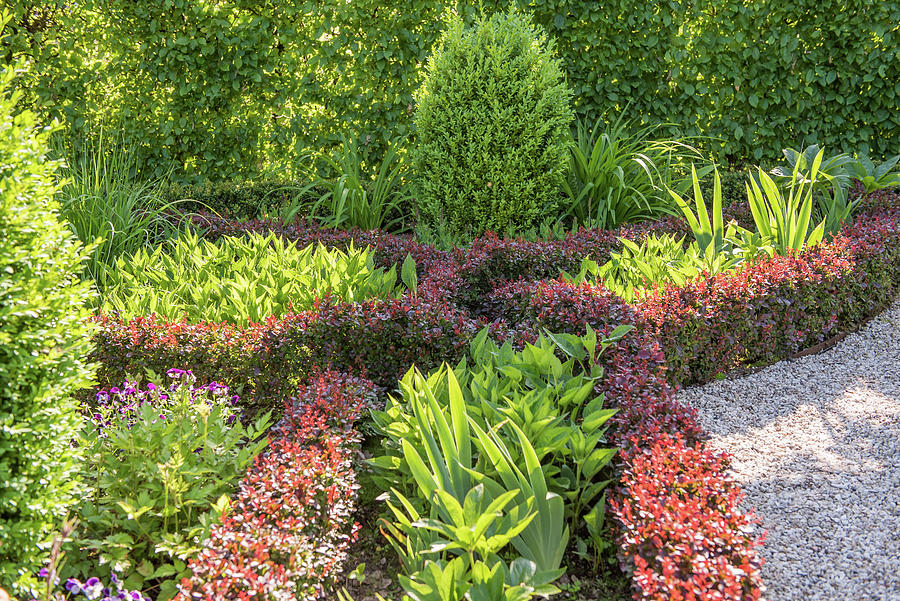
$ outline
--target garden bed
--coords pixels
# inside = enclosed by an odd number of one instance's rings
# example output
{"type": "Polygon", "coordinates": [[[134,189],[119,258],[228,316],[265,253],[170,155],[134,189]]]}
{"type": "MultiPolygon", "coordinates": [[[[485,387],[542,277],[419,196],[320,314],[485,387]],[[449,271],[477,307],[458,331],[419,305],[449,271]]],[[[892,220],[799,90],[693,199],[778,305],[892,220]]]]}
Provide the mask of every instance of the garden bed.
{"type": "MultiPolygon", "coordinates": [[[[612,439],[621,450],[616,460],[620,481],[609,501],[622,567],[631,575],[636,599],[757,599],[762,593],[754,518],[739,509],[741,491],[727,475],[728,459],[706,450],[695,414],[674,401],[673,389],[683,383],[707,381],[742,366],[772,363],[855,327],[884,307],[900,288],[900,197],[886,193],[869,202],[857,219],[835,239],[792,256],[763,259],[735,271],[663,291],[631,305],[597,286],[571,284],[551,277],[563,269],[574,269],[585,254],[601,256],[617,246],[617,236],[682,228],[676,220],[610,233],[583,230],[559,241],[541,243],[482,238],[468,248],[447,254],[406,238],[373,232],[332,232],[297,224],[288,226],[262,220],[239,223],[212,216],[201,217],[209,236],[271,230],[302,245],[315,240],[343,249],[351,242],[372,247],[380,264],[398,262],[408,253],[418,262],[419,284],[416,296],[349,304],[324,300],[315,309],[240,328],[218,324],[188,324],[141,318],[125,321],[102,315],[97,340],[101,385],[115,385],[130,371],[190,365],[201,379],[218,378],[241,389],[250,410],[278,408],[281,400],[324,368],[361,375],[388,392],[413,363],[426,373],[444,362],[457,363],[480,327],[490,326],[495,336],[521,344],[543,329],[582,334],[586,323],[606,335],[617,325],[632,324],[637,328],[600,357],[607,374],[598,389],[619,412],[613,419],[612,439]]],[[[337,571],[344,554],[337,554],[331,567],[337,571]]]]}

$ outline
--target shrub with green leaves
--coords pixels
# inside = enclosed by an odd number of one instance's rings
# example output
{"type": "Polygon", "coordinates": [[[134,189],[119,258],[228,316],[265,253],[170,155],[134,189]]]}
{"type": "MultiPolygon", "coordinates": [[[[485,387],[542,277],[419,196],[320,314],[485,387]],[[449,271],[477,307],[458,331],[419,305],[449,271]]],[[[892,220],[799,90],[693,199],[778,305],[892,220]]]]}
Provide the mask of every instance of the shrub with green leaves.
{"type": "Polygon", "coordinates": [[[78,441],[86,459],[82,476],[88,488],[77,510],[80,525],[67,553],[64,576],[96,577],[99,563],[102,577],[115,570],[127,586],[152,595],[158,601],[169,599],[176,593],[176,583],[191,574],[185,562],[198,553],[213,524],[227,506],[227,499],[256,455],[269,444],[262,436],[270,422],[268,413],[257,417],[248,427],[243,426],[228,388],[215,382],[195,388],[192,372],[172,368],[167,374],[170,382],[164,387],[157,377],[143,387],[126,381],[121,387],[98,393],[96,406],[91,407],[78,441]]]}
{"type": "Polygon", "coordinates": [[[165,201],[171,203],[178,203],[179,210],[186,211],[206,210],[238,219],[254,219],[270,214],[280,215],[285,207],[294,206],[293,217],[304,217],[318,196],[315,190],[308,186],[308,181],[272,176],[264,178],[249,180],[206,181],[202,184],[192,185],[169,181],[158,190],[165,201]]]}
{"type": "Polygon", "coordinates": [[[460,17],[451,16],[446,30],[428,62],[424,83],[418,92],[415,118],[418,140],[416,152],[418,209],[426,223],[446,225],[451,233],[477,235],[489,229],[505,233],[538,225],[543,212],[557,205],[559,184],[566,169],[568,131],[573,115],[570,105],[571,95],[549,39],[520,14],[514,11],[481,18],[469,29],[460,17]]]}
{"type": "Polygon", "coordinates": [[[224,237],[213,243],[187,232],[152,252],[141,249],[133,256],[119,259],[106,274],[106,286],[102,307],[106,311],[118,311],[124,318],[154,313],[172,319],[185,318],[189,321],[222,321],[237,324],[260,323],[268,317],[313,308],[315,301],[328,295],[348,302],[398,294],[396,270],[375,268],[371,254],[366,250],[330,250],[320,245],[299,249],[292,243],[272,234],[266,237],[256,234],[240,237],[224,237]]]}
{"type": "Polygon", "coordinates": [[[13,77],[13,69],[5,69],[0,77],[0,248],[0,586],[23,594],[36,584],[32,576],[42,565],[53,531],[61,526],[77,488],[78,453],[69,446],[79,424],[73,393],[89,384],[94,370],[86,359],[91,349],[91,327],[87,321],[94,294],[79,278],[87,254],[59,217],[54,176],[58,165],[47,159],[49,129],[38,129],[34,114],[26,111],[15,114],[20,94],[6,94],[13,77]]]}

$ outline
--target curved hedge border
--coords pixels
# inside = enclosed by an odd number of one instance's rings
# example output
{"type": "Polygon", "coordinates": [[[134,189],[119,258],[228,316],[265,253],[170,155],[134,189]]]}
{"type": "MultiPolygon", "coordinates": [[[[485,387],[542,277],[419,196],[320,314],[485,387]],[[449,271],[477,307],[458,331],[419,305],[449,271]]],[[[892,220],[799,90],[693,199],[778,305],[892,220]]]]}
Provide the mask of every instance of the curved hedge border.
{"type": "Polygon", "coordinates": [[[358,527],[352,520],[358,486],[351,462],[360,437],[353,429],[353,424],[374,399],[374,385],[364,380],[329,371],[315,374],[308,384],[299,388],[286,410],[284,418],[273,429],[269,448],[258,457],[240,484],[229,509],[213,529],[199,556],[188,563],[194,576],[183,579],[176,600],[203,599],[207,601],[228,601],[236,599],[300,599],[319,596],[334,576],[340,573],[349,547],[356,539],[358,527]]]}
{"type": "MultiPolygon", "coordinates": [[[[242,329],[217,324],[171,324],[148,318],[124,322],[102,315],[97,358],[102,361],[101,380],[120,381],[126,369],[190,363],[199,377],[215,375],[250,389],[260,405],[270,406],[324,365],[343,370],[366,370],[387,387],[413,362],[425,369],[460,357],[476,329],[489,323],[497,336],[523,341],[544,327],[559,331],[581,332],[587,322],[603,333],[618,323],[635,323],[636,330],[602,356],[607,375],[602,387],[608,401],[620,409],[614,420],[621,480],[610,503],[623,565],[632,572],[636,600],[691,599],[748,601],[760,598],[763,590],[753,517],[739,510],[740,490],[727,475],[727,457],[706,450],[695,412],[676,403],[673,387],[685,382],[700,382],[741,364],[782,359],[834,332],[850,330],[900,293],[900,196],[883,194],[869,202],[863,214],[836,239],[793,256],[759,261],[743,269],[657,294],[631,307],[601,287],[539,280],[589,247],[599,253],[614,247],[616,234],[581,231],[557,242],[533,243],[485,238],[466,250],[445,254],[402,237],[376,233],[321,232],[300,224],[271,228],[303,244],[317,239],[329,245],[369,244],[385,262],[411,254],[420,262],[420,297],[349,305],[323,302],[314,310],[242,329]]],[[[255,230],[275,225],[262,221],[239,225],[218,220],[209,235],[255,230]]],[[[636,236],[649,229],[682,228],[672,221],[630,231],[636,236]]]]}

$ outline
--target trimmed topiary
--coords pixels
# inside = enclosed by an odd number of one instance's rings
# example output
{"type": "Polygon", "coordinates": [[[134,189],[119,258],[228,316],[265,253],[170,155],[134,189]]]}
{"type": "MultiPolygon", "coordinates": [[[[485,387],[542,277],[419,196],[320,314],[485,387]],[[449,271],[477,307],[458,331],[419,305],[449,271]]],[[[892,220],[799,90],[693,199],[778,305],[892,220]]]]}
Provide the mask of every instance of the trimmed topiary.
{"type": "Polygon", "coordinates": [[[37,129],[33,113],[23,112],[13,116],[18,94],[6,94],[14,74],[10,68],[0,75],[0,243],[0,585],[22,594],[34,588],[34,577],[47,553],[41,547],[61,525],[77,484],[78,455],[72,444],[80,423],[72,393],[90,382],[94,371],[85,360],[91,348],[92,325],[87,322],[92,291],[75,275],[83,271],[84,249],[58,217],[54,176],[58,164],[46,159],[48,129],[37,129]]]}
{"type": "Polygon", "coordinates": [[[559,194],[558,185],[566,167],[569,130],[573,115],[570,105],[571,94],[549,39],[516,11],[480,18],[471,29],[465,27],[460,17],[453,16],[428,63],[425,81],[416,96],[417,106],[415,117],[418,139],[416,154],[418,207],[422,218],[430,224],[449,230],[454,235],[473,236],[490,229],[502,232],[519,231],[536,225],[545,211],[552,215],[559,194]]]}

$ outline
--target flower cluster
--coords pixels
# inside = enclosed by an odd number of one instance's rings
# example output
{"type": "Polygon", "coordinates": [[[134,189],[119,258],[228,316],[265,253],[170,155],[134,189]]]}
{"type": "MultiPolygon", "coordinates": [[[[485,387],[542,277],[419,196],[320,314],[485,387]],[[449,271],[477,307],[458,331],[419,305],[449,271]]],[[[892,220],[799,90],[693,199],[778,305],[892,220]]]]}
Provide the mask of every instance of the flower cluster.
{"type": "MultiPolygon", "coordinates": [[[[129,591],[114,573],[110,577],[110,586],[105,585],[98,577],[92,577],[82,582],[74,578],[67,579],[63,587],[65,591],[51,591],[51,601],[69,601],[82,596],[91,601],[150,601],[147,597],[143,596],[140,591],[129,591]]],[[[44,568],[38,573],[38,577],[45,580],[51,578],[50,569],[44,568]]],[[[59,578],[54,578],[53,588],[59,585],[59,578]]],[[[36,598],[31,601],[38,601],[36,598]]]]}
{"type": "MultiPolygon", "coordinates": [[[[85,409],[101,436],[112,420],[130,427],[140,419],[145,405],[149,405],[159,410],[158,418],[164,420],[167,416],[166,407],[170,398],[176,395],[185,395],[188,404],[203,403],[211,406],[229,395],[228,386],[212,381],[205,385],[195,386],[196,378],[191,370],[172,368],[165,372],[170,380],[169,386],[165,388],[154,382],[147,382],[142,389],[138,383],[126,381],[121,387],[114,387],[96,392],[95,403],[85,409]]],[[[238,395],[230,395],[231,404],[236,405],[239,400],[238,395]]],[[[233,421],[237,414],[231,414],[229,420],[233,421]]]]}

